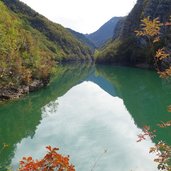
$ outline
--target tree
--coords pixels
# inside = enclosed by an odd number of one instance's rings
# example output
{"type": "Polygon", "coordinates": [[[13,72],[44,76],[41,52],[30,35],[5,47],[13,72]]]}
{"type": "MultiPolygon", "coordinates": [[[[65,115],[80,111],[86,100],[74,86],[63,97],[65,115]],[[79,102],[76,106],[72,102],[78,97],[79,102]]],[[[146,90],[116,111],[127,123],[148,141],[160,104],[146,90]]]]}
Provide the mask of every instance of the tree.
{"type": "Polygon", "coordinates": [[[19,171],[53,171],[75,171],[75,169],[73,165],[69,163],[69,156],[65,157],[60,154],[56,151],[60,150],[57,148],[52,148],[51,146],[47,146],[46,148],[48,151],[46,155],[40,160],[35,160],[31,157],[23,157],[23,158],[20,162],[20,164],[19,171]]]}
{"type": "MultiPolygon", "coordinates": [[[[140,30],[136,30],[135,32],[137,36],[143,37],[148,39],[152,53],[154,53],[154,58],[156,69],[161,78],[167,78],[171,76],[171,68],[170,63],[166,60],[171,57],[171,50],[169,46],[169,44],[167,44],[167,40],[162,41],[164,40],[162,39],[167,39],[166,37],[162,35],[162,29],[165,30],[169,30],[171,26],[171,16],[169,21],[165,23],[161,23],[159,19],[160,18],[150,19],[150,17],[148,17],[141,20],[141,26],[140,30]],[[164,47],[155,49],[156,42],[157,43],[159,43],[163,45],[163,46],[164,47]]],[[[155,146],[150,148],[150,153],[155,153],[157,158],[153,160],[158,163],[158,169],[161,170],[171,171],[171,145],[169,145],[162,141],[159,141],[155,146]]],[[[154,136],[154,132],[156,131],[150,131],[150,127],[146,126],[143,130],[143,133],[137,136],[139,137],[138,142],[143,140],[146,139],[146,136],[150,136],[152,139],[154,136]]],[[[167,121],[169,122],[158,124],[159,128],[164,128],[170,126],[171,126],[171,121],[167,121]]],[[[171,112],[171,106],[169,106],[167,111],[171,112]]]]}

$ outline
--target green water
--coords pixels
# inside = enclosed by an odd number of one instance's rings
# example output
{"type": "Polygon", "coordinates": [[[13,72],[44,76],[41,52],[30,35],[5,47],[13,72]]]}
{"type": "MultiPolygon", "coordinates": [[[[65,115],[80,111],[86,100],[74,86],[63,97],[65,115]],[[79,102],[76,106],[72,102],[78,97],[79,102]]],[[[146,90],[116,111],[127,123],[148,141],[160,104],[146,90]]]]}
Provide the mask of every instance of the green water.
{"type": "Polygon", "coordinates": [[[70,155],[71,161],[75,166],[77,171],[111,171],[156,171],[156,165],[153,161],[154,156],[148,153],[149,148],[162,139],[171,145],[171,139],[170,128],[160,129],[156,126],[159,122],[170,120],[171,116],[167,111],[167,107],[171,102],[171,83],[167,80],[160,79],[157,74],[153,71],[124,67],[119,67],[99,65],[98,66],[76,65],[60,66],[55,77],[48,87],[42,89],[16,101],[0,104],[0,144],[6,143],[10,146],[0,153],[0,170],[5,170],[5,167],[9,165],[16,168],[20,159],[24,156],[32,156],[36,158],[42,157],[45,151],[45,146],[49,145],[59,147],[62,154],[70,155]],[[144,125],[150,125],[152,129],[157,129],[157,137],[140,143],[136,143],[137,137],[144,125]],[[105,149],[108,152],[104,153],[105,149]]]}

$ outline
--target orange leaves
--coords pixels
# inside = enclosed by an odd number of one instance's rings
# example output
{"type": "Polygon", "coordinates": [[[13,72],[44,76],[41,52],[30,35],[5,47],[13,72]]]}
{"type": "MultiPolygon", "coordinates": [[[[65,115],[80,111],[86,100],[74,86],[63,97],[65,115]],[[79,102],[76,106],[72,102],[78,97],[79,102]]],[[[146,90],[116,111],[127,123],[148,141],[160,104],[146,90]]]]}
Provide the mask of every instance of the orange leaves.
{"type": "MultiPolygon", "coordinates": [[[[160,49],[159,48],[156,52],[155,58],[158,60],[162,61],[162,60],[167,58],[170,57],[170,54],[166,52],[166,49],[164,48],[160,49]]],[[[171,67],[168,68],[163,71],[158,71],[158,75],[159,74],[161,78],[166,78],[171,76],[171,67]]]]}
{"type": "MultiPolygon", "coordinates": [[[[171,53],[170,46],[167,40],[164,36],[161,38],[165,40],[163,41],[162,39],[160,46],[163,44],[164,48],[159,48],[157,51],[155,45],[154,47],[154,43],[159,42],[162,35],[160,32],[161,28],[162,27],[167,30],[171,25],[171,17],[170,15],[170,19],[168,22],[164,23],[160,23],[159,18],[156,18],[152,20],[151,21],[149,17],[142,19],[141,29],[135,32],[137,36],[144,36],[148,39],[152,49],[154,53],[153,54],[156,67],[157,67],[158,73],[162,78],[166,78],[171,76],[171,69],[170,62],[166,60],[165,59],[171,56],[171,53]],[[162,66],[163,63],[167,63],[167,68],[166,66],[162,66]]],[[[155,153],[157,157],[154,161],[158,163],[158,169],[160,170],[164,170],[171,171],[171,146],[161,141],[154,146],[155,147],[150,148],[150,153],[155,153]]],[[[150,127],[145,127],[145,129],[143,129],[143,133],[139,134],[137,142],[141,141],[146,139],[146,136],[149,136],[153,138],[154,136],[153,132],[150,132],[150,127]]],[[[171,127],[171,121],[167,121],[169,122],[162,122],[157,125],[161,128],[171,127]]],[[[171,112],[171,105],[169,106],[168,107],[168,112],[171,112]]]]}
{"type": "Polygon", "coordinates": [[[151,48],[153,49],[155,65],[156,65],[158,72],[158,73],[162,78],[166,78],[170,76],[171,76],[171,67],[166,68],[164,71],[160,69],[159,68],[159,64],[165,59],[171,56],[170,51],[168,47],[160,48],[157,50],[155,50],[154,45],[153,44],[160,41],[160,34],[161,26],[165,27],[167,26],[171,26],[171,16],[169,22],[163,23],[162,24],[159,20],[159,18],[156,18],[152,20],[148,17],[141,20],[141,29],[135,32],[137,36],[146,36],[150,42],[151,48]],[[156,51],[155,54],[154,51],[156,51]]]}
{"type": "Polygon", "coordinates": [[[150,17],[147,17],[141,20],[142,24],[141,22],[141,28],[140,30],[136,30],[135,32],[137,36],[148,36],[152,37],[157,36],[160,34],[160,29],[162,25],[159,20],[159,18],[156,18],[152,20],[150,20],[150,17]]]}
{"type": "MultiPolygon", "coordinates": [[[[162,141],[159,141],[155,146],[150,148],[149,153],[154,153],[156,154],[156,158],[153,160],[158,163],[158,169],[160,170],[164,170],[171,171],[171,165],[169,165],[171,162],[171,157],[170,159],[171,153],[171,146],[168,145],[162,141]]],[[[150,127],[149,126],[145,126],[143,129],[143,133],[139,135],[138,136],[139,139],[136,141],[139,142],[146,139],[147,136],[151,136],[149,137],[153,138],[155,137],[154,132],[157,132],[154,130],[155,131],[150,131],[150,127]]],[[[166,123],[162,122],[162,124],[157,124],[159,125],[157,126],[164,127],[171,125],[171,121],[166,123]]]]}
{"type": "Polygon", "coordinates": [[[62,171],[75,171],[75,169],[73,165],[69,163],[69,156],[66,157],[56,152],[60,149],[56,148],[52,148],[51,146],[47,146],[46,148],[48,151],[46,155],[45,155],[43,159],[39,160],[33,160],[32,157],[27,157],[29,158],[23,157],[23,158],[20,162],[20,166],[19,171],[40,171],[38,170],[45,171],[55,171],[53,170],[62,171]]]}
{"type": "Polygon", "coordinates": [[[46,150],[47,149],[50,151],[52,151],[52,147],[50,146],[46,146],[46,150]]]}
{"type": "Polygon", "coordinates": [[[157,125],[161,128],[163,128],[170,127],[171,125],[171,121],[163,122],[163,121],[159,124],[157,125]]]}
{"type": "Polygon", "coordinates": [[[158,71],[158,75],[159,74],[161,78],[166,78],[171,76],[171,67],[168,67],[170,68],[163,70],[165,71],[158,71]]]}
{"type": "Polygon", "coordinates": [[[153,43],[159,42],[160,40],[160,36],[159,38],[158,36],[154,38],[153,43]]]}
{"type": "Polygon", "coordinates": [[[138,135],[138,139],[137,142],[139,142],[143,140],[146,140],[146,137],[154,138],[155,136],[155,134],[153,134],[157,131],[156,130],[150,131],[150,127],[148,126],[144,126],[143,131],[144,132],[138,135]]]}
{"type": "Polygon", "coordinates": [[[171,150],[171,146],[168,145],[162,141],[158,142],[155,146],[155,147],[150,148],[150,152],[149,150],[150,153],[155,153],[157,157],[157,158],[153,160],[158,163],[159,163],[158,165],[158,169],[161,170],[166,170],[170,171],[171,167],[169,164],[171,159],[170,160],[171,150]]]}
{"type": "Polygon", "coordinates": [[[166,58],[170,56],[166,51],[166,49],[164,48],[160,49],[159,48],[156,52],[156,53],[155,57],[159,60],[165,59],[166,58]]]}

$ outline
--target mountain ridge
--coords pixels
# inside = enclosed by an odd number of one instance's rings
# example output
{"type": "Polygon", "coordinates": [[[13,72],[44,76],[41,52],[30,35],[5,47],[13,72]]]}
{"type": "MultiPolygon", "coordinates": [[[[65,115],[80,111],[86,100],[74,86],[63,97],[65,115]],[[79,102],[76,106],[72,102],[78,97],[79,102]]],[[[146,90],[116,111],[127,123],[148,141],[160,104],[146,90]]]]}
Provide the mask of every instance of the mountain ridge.
{"type": "Polygon", "coordinates": [[[99,47],[98,48],[103,46],[105,43],[106,42],[113,37],[114,33],[114,30],[117,23],[122,17],[112,17],[112,18],[102,25],[98,30],[94,32],[89,34],[85,34],[86,37],[95,44],[95,46],[99,47]]]}
{"type": "Polygon", "coordinates": [[[1,11],[0,20],[0,57],[1,55],[0,61],[1,65],[0,70],[0,99],[11,99],[18,98],[23,95],[47,85],[49,83],[51,75],[57,70],[56,65],[58,63],[68,61],[87,61],[85,60],[91,61],[93,60],[92,53],[90,49],[74,37],[67,29],[60,25],[50,21],[45,17],[41,15],[22,2],[18,0],[0,0],[0,7],[1,11]]]}
{"type": "MultiPolygon", "coordinates": [[[[112,41],[108,43],[105,47],[100,50],[96,57],[97,58],[96,62],[99,63],[118,63],[124,65],[129,65],[136,66],[140,65],[148,67],[154,67],[153,55],[152,54],[149,50],[147,46],[146,48],[143,43],[142,38],[136,36],[135,31],[139,29],[140,27],[141,19],[150,16],[151,20],[152,19],[159,17],[160,21],[161,22],[165,22],[169,21],[169,16],[171,16],[171,1],[167,0],[161,0],[163,1],[157,0],[137,0],[137,2],[129,14],[120,25],[120,29],[118,31],[117,36],[114,36],[112,41]]],[[[171,40],[171,37],[168,39],[171,40]]],[[[117,25],[116,28],[118,27],[117,25]]]]}
{"type": "Polygon", "coordinates": [[[59,49],[63,51],[61,55],[64,58],[61,60],[70,60],[77,59],[82,57],[84,60],[84,56],[86,58],[90,58],[91,54],[91,53],[87,47],[82,45],[82,43],[74,37],[73,36],[68,30],[61,25],[53,22],[49,20],[45,17],[42,15],[38,13],[22,2],[18,0],[2,0],[8,8],[18,15],[19,16],[21,20],[23,20],[29,25],[33,28],[37,30],[47,37],[48,40],[58,45],[58,51],[59,49]],[[73,45],[75,44],[76,46],[73,45]]]}
{"type": "Polygon", "coordinates": [[[92,51],[92,52],[97,48],[93,42],[84,35],[84,34],[71,29],[72,28],[66,28],[70,31],[68,32],[71,32],[72,35],[84,44],[88,46],[92,51]]]}

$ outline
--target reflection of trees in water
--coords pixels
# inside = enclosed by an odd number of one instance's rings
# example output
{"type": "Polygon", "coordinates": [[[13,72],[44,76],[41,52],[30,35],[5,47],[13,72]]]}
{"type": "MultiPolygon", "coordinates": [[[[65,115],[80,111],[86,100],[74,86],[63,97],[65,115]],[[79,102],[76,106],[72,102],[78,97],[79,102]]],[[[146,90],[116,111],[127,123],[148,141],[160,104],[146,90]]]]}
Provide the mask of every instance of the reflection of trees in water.
{"type": "Polygon", "coordinates": [[[171,84],[165,80],[160,79],[158,75],[155,72],[141,69],[123,67],[101,66],[97,66],[97,72],[111,83],[115,89],[116,95],[123,99],[125,105],[128,111],[129,111],[138,127],[143,128],[144,125],[150,125],[152,129],[157,129],[157,138],[153,140],[156,142],[161,139],[171,144],[171,133],[170,135],[171,128],[164,129],[160,129],[157,125],[161,121],[166,121],[170,119],[170,114],[166,111],[169,104],[171,104],[171,94],[169,90],[171,89],[171,84]]]}
{"type": "MultiPolygon", "coordinates": [[[[3,159],[0,155],[0,165],[4,167],[10,164],[12,158],[15,152],[15,145],[27,136],[34,136],[35,131],[43,116],[43,118],[57,112],[58,108],[58,103],[57,98],[64,95],[66,92],[74,86],[87,79],[89,75],[93,74],[95,70],[94,66],[80,65],[75,66],[65,65],[59,69],[55,78],[54,78],[49,86],[22,99],[15,102],[11,102],[0,106],[0,144],[6,143],[11,146],[2,153],[3,159]]],[[[149,125],[155,129],[157,124],[162,120],[168,120],[169,115],[167,114],[165,106],[171,105],[171,94],[169,94],[170,87],[168,83],[158,78],[157,73],[133,68],[106,66],[101,65],[96,67],[96,72],[98,77],[93,75],[92,80],[107,92],[112,95],[122,98],[128,110],[134,119],[136,125],[141,128],[145,125],[149,125]]],[[[171,142],[171,137],[169,129],[167,130],[158,130],[157,135],[158,139],[163,139],[167,142],[171,142]]]]}
{"type": "Polygon", "coordinates": [[[56,101],[52,101],[48,104],[41,108],[42,118],[44,118],[54,114],[57,112],[58,106],[59,104],[57,100],[56,101]]]}
{"type": "Polygon", "coordinates": [[[55,101],[58,97],[62,96],[71,88],[87,78],[89,74],[94,70],[94,66],[90,65],[78,64],[76,65],[70,65],[58,66],[56,74],[54,78],[52,79],[51,84],[44,88],[27,96],[22,99],[4,104],[0,104],[0,149],[4,142],[5,143],[9,144],[9,147],[1,153],[0,160],[0,166],[1,166],[0,170],[6,171],[5,167],[10,164],[15,152],[15,148],[16,144],[20,142],[24,138],[29,136],[33,137],[36,129],[40,122],[42,118],[42,110],[47,113],[47,108],[45,111],[43,106],[48,104],[50,110],[48,113],[52,112],[52,113],[56,111],[58,105],[55,101]]]}

